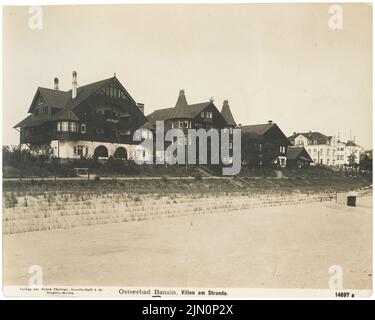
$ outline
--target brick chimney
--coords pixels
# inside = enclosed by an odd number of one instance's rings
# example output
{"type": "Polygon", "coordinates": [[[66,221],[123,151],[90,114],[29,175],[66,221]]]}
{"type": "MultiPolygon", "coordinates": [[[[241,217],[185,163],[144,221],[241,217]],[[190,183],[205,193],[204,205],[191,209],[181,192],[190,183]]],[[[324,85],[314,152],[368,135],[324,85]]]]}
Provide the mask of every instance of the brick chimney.
{"type": "Polygon", "coordinates": [[[77,95],[77,72],[75,71],[73,71],[72,76],[72,99],[75,99],[77,95]]]}
{"type": "Polygon", "coordinates": [[[55,90],[59,90],[59,80],[56,76],[54,79],[54,88],[55,90]]]}

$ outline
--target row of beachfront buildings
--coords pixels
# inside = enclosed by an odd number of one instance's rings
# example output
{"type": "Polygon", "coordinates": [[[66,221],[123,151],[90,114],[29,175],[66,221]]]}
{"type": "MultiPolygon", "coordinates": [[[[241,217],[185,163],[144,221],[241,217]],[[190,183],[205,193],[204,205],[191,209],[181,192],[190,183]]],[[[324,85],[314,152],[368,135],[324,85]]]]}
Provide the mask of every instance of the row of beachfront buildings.
{"type": "Polygon", "coordinates": [[[277,124],[271,121],[263,124],[249,125],[240,125],[235,121],[228,100],[223,101],[220,111],[216,106],[213,99],[199,103],[189,104],[183,89],[178,93],[176,105],[159,109],[146,116],[143,104],[135,101],[115,75],[113,77],[82,86],[77,85],[77,73],[73,72],[71,90],[64,91],[59,88],[59,80],[54,78],[54,89],[38,87],[28,110],[29,115],[14,127],[20,131],[20,143],[29,147],[33,153],[64,159],[73,159],[86,157],[134,159],[140,145],[133,141],[133,133],[141,127],[155,133],[156,121],[164,121],[165,130],[172,128],[180,128],[186,133],[188,129],[227,129],[230,133],[235,128],[241,129],[242,151],[242,162],[252,167],[276,166],[283,167],[289,165],[301,167],[317,164],[331,166],[341,166],[353,163],[359,163],[361,148],[352,141],[342,142],[334,136],[327,136],[318,132],[295,133],[288,138],[277,124]]]}

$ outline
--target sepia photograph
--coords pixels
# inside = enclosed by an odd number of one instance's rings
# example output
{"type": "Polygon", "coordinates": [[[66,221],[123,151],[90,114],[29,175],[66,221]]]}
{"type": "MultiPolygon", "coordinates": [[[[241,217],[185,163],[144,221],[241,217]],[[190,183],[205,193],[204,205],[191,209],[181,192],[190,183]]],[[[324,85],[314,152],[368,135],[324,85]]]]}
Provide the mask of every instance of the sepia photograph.
{"type": "MultiPolygon", "coordinates": [[[[265,297],[366,298],[371,296],[373,276],[372,101],[372,5],[367,3],[204,3],[47,5],[3,5],[2,10],[2,265],[3,292],[6,297],[160,299],[229,299],[265,297]]],[[[142,314],[157,314],[151,304],[142,314]]],[[[192,311],[195,316],[207,312],[198,309],[192,311]]]]}

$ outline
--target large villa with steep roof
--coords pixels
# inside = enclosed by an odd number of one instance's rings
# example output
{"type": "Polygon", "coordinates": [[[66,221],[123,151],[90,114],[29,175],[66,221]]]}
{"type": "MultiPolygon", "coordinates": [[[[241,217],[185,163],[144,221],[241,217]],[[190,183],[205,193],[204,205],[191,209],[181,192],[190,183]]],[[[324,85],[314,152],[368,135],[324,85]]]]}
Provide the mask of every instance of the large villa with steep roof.
{"type": "Polygon", "coordinates": [[[228,129],[230,133],[236,125],[227,100],[224,101],[221,113],[215,106],[213,100],[195,104],[188,104],[183,89],[179,94],[176,105],[171,108],[157,110],[146,117],[144,113],[144,105],[135,101],[115,76],[110,78],[79,87],[77,83],[77,73],[73,71],[72,82],[72,89],[68,91],[59,90],[58,78],[54,82],[54,89],[42,88],[37,89],[28,111],[29,116],[15,126],[20,132],[20,143],[28,146],[35,155],[46,155],[62,159],[75,159],[83,157],[90,157],[105,158],[111,157],[127,159],[133,159],[139,142],[133,142],[133,134],[137,129],[144,128],[154,132],[156,121],[164,121],[165,129],[180,128],[186,134],[188,129],[228,129]]]}
{"type": "Polygon", "coordinates": [[[14,127],[20,129],[20,143],[28,145],[34,154],[43,155],[48,155],[59,158],[75,158],[96,156],[105,158],[112,156],[123,158],[131,158],[134,152],[133,137],[134,131],[146,124],[147,120],[143,112],[144,104],[137,104],[127,91],[115,76],[110,78],[79,87],[77,85],[77,74],[73,71],[72,84],[72,89],[68,91],[59,90],[58,78],[55,78],[54,89],[41,88],[37,89],[28,111],[29,116],[14,127]]]}

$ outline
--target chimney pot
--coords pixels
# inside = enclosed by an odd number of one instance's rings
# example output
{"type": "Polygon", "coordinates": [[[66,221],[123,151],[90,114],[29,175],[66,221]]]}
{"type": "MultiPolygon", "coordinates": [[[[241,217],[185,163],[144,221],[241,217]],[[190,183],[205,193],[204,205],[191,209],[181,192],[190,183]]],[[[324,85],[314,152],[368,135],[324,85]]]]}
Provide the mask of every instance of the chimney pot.
{"type": "Polygon", "coordinates": [[[268,123],[271,124],[274,122],[272,120],[268,120],[268,123]]]}
{"type": "Polygon", "coordinates": [[[223,105],[229,105],[229,101],[228,100],[224,100],[223,103],[223,105]]]}
{"type": "Polygon", "coordinates": [[[56,76],[54,79],[54,88],[55,90],[59,90],[59,80],[56,76]]]}
{"type": "Polygon", "coordinates": [[[72,76],[72,99],[75,99],[77,95],[77,72],[75,71],[73,71],[72,76]]]}
{"type": "Polygon", "coordinates": [[[182,95],[185,95],[185,92],[182,88],[179,93],[180,97],[182,95]]]}

